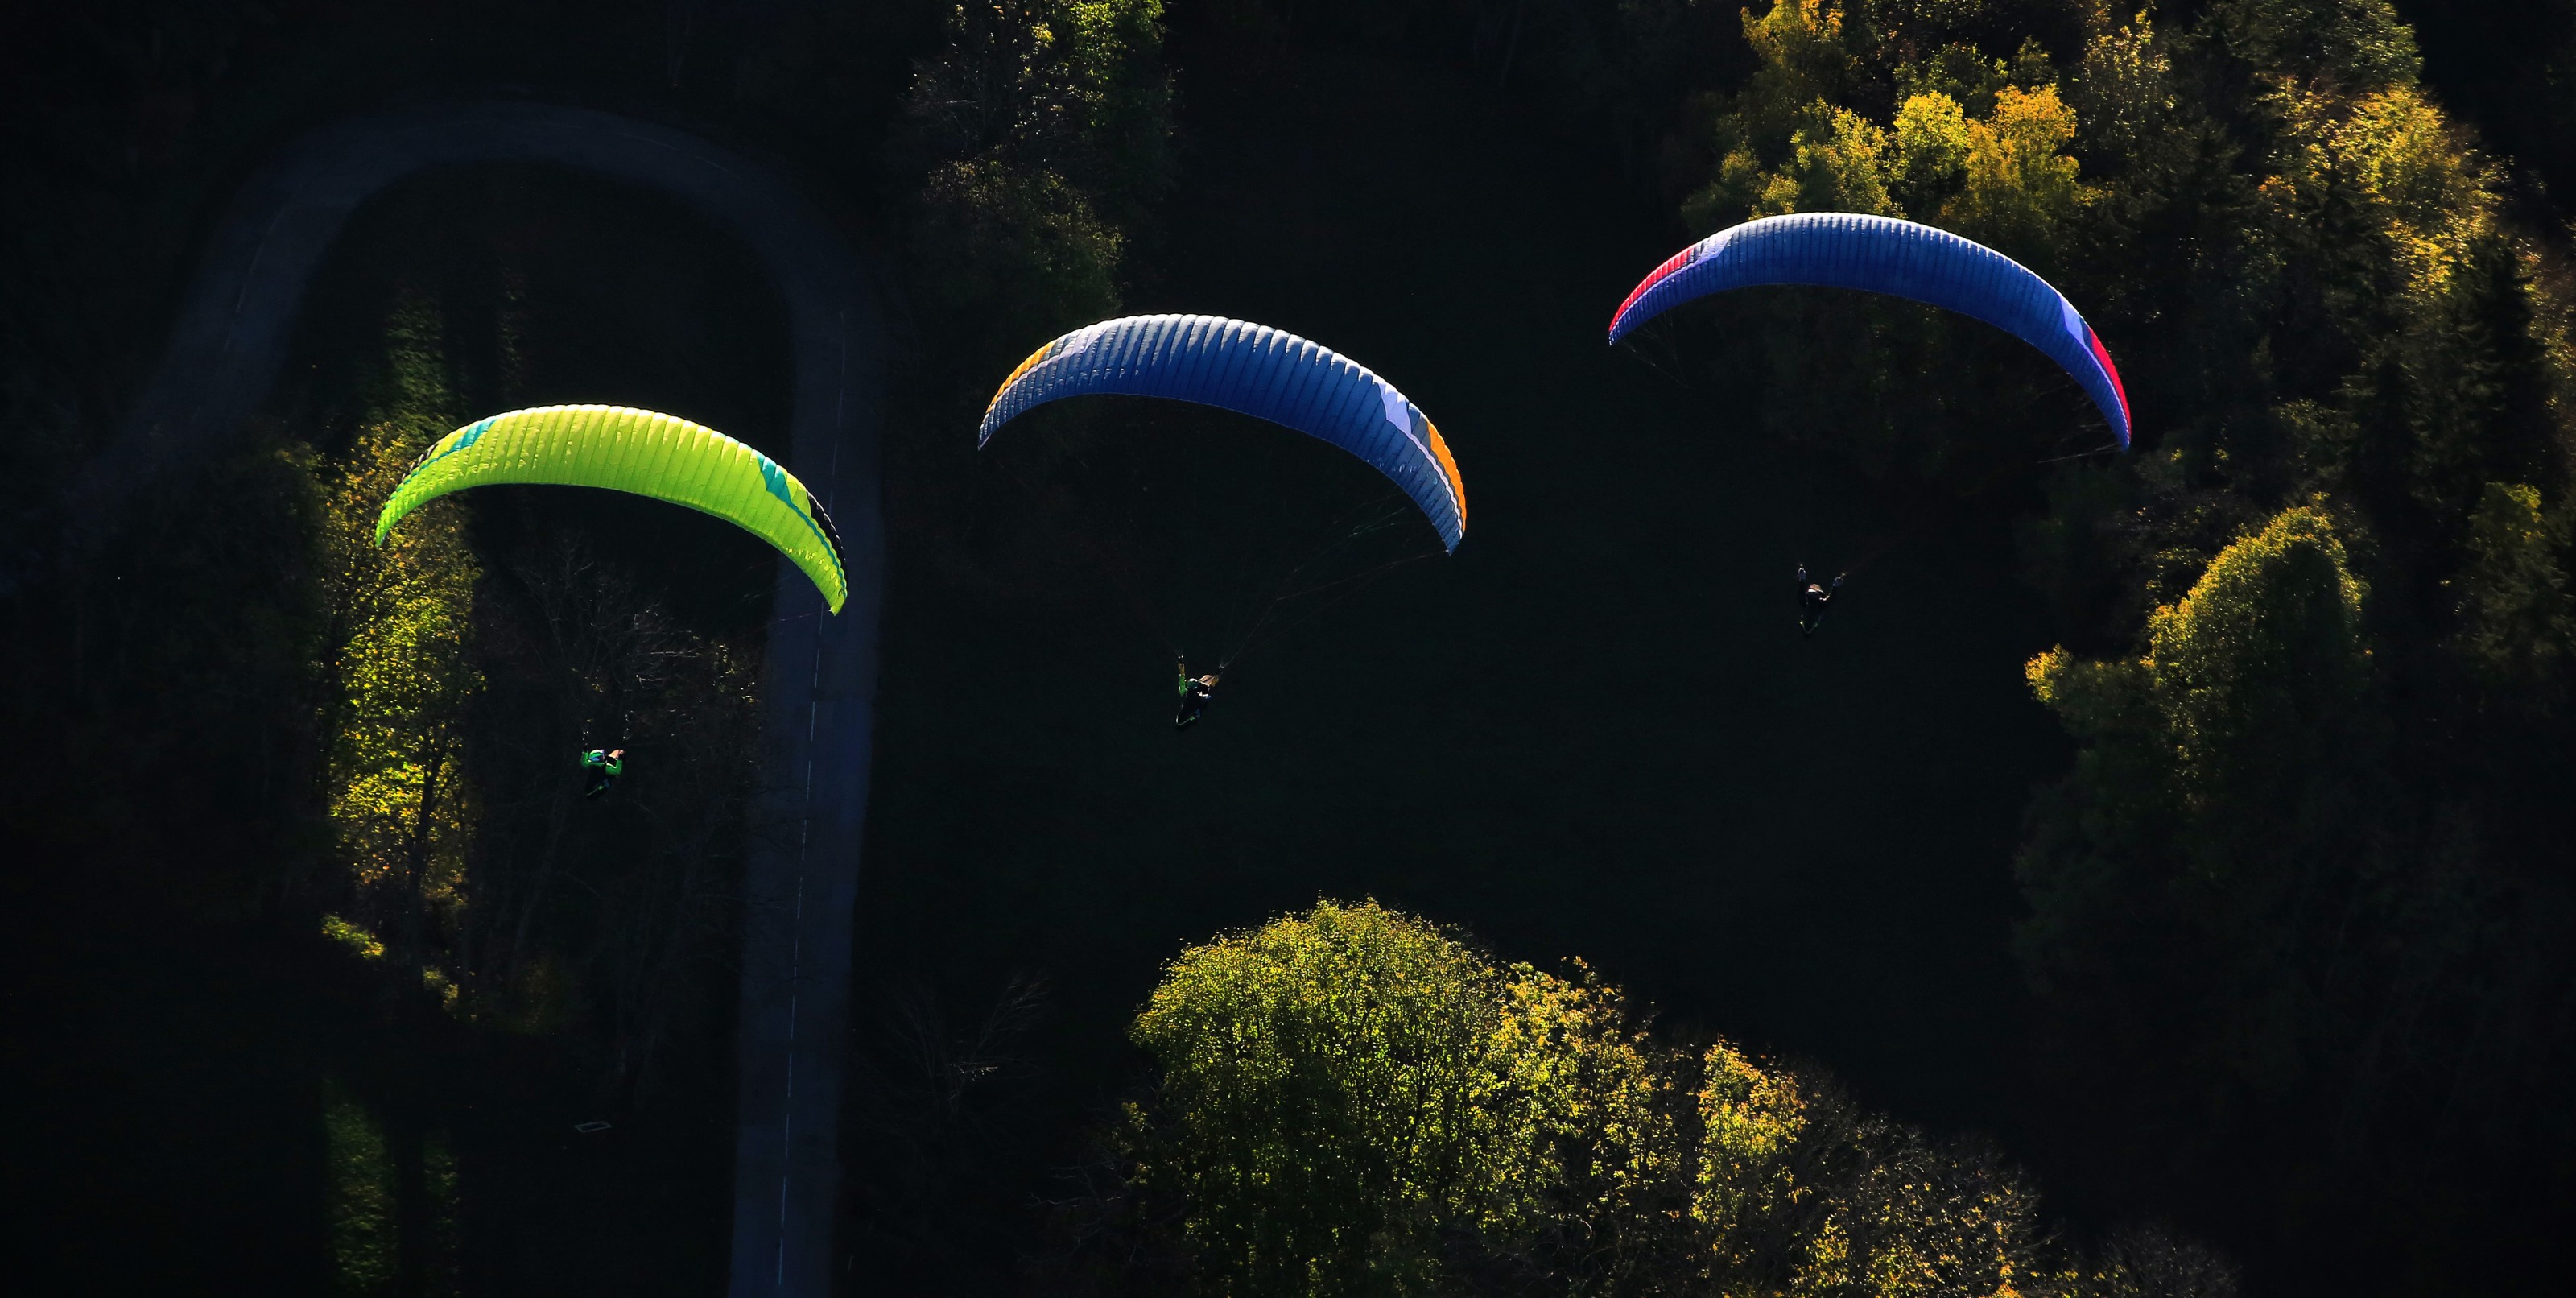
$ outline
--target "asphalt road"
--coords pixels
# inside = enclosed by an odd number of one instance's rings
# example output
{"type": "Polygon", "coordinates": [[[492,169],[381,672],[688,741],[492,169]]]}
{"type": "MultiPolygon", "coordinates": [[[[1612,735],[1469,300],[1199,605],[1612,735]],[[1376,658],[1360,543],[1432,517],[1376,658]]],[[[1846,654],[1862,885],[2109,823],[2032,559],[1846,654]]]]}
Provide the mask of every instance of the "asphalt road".
{"type": "Polygon", "coordinates": [[[660,126],[576,107],[471,101],[357,119],[325,128],[289,146],[245,184],[210,235],[161,363],[119,442],[83,474],[74,492],[96,499],[130,486],[138,477],[186,466],[231,435],[269,393],[315,270],[354,210],[388,185],[431,168],[498,162],[555,164],[672,194],[745,243],[773,274],[789,307],[795,386],[788,465],[826,503],[844,538],[851,595],[840,616],[827,616],[810,582],[782,560],[762,684],[770,708],[760,824],[747,869],[738,1061],[740,1075],[731,1294],[829,1294],[843,1054],[850,982],[852,922],[868,787],[884,550],[877,454],[885,344],[877,299],[862,261],[811,205],[777,177],[707,141],[660,126]]]}

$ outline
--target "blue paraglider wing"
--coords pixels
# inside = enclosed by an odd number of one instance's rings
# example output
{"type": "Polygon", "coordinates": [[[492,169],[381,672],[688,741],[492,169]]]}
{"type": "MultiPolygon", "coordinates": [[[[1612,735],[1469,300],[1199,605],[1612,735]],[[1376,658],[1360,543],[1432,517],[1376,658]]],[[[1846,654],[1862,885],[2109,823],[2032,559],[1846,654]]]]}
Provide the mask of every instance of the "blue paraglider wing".
{"type": "Polygon", "coordinates": [[[1620,307],[1609,328],[1613,344],[1650,319],[1683,302],[1733,289],[1763,285],[1808,285],[1859,289],[1906,298],[1965,314],[2005,330],[2042,351],[2077,381],[2112,426],[2123,449],[2129,446],[2131,422],[2123,385],[2106,349],[2072,304],[2039,276],[1999,252],[1947,231],[1887,217],[1847,213],[1804,213],[1762,218],[1729,228],[1692,245],[1647,276],[1620,307]]]}
{"type": "Polygon", "coordinates": [[[1364,460],[1396,484],[1426,514],[1448,550],[1455,551],[1467,520],[1463,486],[1454,458],[1433,423],[1400,392],[1363,366],[1303,338],[1245,321],[1193,315],[1150,315],[1110,320],[1068,333],[1028,356],[996,392],[980,425],[979,447],[1004,424],[1033,407],[1066,397],[1105,394],[1157,397],[1209,405],[1258,417],[1331,443],[1364,460]]]}

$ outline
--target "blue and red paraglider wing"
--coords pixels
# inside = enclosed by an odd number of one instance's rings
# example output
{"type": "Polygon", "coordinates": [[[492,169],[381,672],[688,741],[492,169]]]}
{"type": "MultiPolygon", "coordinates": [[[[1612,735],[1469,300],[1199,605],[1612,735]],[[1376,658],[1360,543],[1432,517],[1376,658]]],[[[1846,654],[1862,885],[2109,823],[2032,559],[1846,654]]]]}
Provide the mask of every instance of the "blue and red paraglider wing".
{"type": "Polygon", "coordinates": [[[1729,228],[1686,248],[1650,273],[1624,301],[1610,324],[1609,339],[1615,344],[1642,324],[1680,303],[1735,289],[1767,285],[1803,285],[1848,288],[1892,295],[1958,312],[2001,328],[2042,351],[2078,382],[2110,424],[2124,450],[2130,444],[2131,418],[2125,391],[2106,347],[2069,301],[2045,280],[2001,253],[1955,234],[1913,222],[1854,213],[1803,213],[1763,218],[1729,228]]]}

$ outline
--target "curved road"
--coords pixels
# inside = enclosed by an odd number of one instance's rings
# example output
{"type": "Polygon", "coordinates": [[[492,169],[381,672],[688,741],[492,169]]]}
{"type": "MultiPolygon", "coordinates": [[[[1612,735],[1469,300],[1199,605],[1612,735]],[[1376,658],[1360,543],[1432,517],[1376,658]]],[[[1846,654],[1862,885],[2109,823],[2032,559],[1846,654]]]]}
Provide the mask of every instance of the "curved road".
{"type": "Polygon", "coordinates": [[[829,1294],[842,1058],[850,981],[852,919],[868,779],[883,547],[876,450],[885,345],[877,298],[858,258],[811,206],[778,178],[703,139],[589,109],[484,101],[361,118],[325,129],[292,144],[244,186],[217,226],[180,310],[167,352],[120,440],[81,476],[74,492],[93,501],[142,476],[185,465],[235,431],[271,388],[306,288],[330,243],[356,208],[392,182],[433,167],[495,162],[548,162],[671,193],[744,241],[774,274],[789,306],[795,389],[789,465],[825,502],[844,536],[851,595],[841,616],[826,617],[815,589],[783,559],[763,673],[769,713],[761,815],[747,870],[738,1060],[740,1079],[731,1294],[829,1294]]]}

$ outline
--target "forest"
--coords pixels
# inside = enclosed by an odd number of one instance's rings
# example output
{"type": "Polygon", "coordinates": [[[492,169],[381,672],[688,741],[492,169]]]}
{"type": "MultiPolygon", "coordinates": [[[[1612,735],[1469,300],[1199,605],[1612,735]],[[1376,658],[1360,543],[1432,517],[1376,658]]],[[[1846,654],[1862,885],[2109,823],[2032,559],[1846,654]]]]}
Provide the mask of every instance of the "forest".
{"type": "Polygon", "coordinates": [[[2576,1175],[2576,0],[2439,5],[2428,0],[556,0],[112,0],[1,19],[0,844],[15,1269],[105,1292],[708,1293],[728,1275],[746,860],[770,834],[762,732],[777,558],[722,520],[615,494],[494,485],[422,508],[377,545],[383,500],[449,430],[512,408],[590,401],[680,412],[784,459],[794,377],[786,294],[743,245],[667,195],[525,163],[424,170],[360,207],[297,310],[278,383],[218,451],[183,470],[99,478],[228,200],[275,150],[350,116],[479,96],[600,108],[706,137],[787,177],[875,271],[893,342],[883,398],[883,615],[831,1242],[842,1293],[2219,1296],[2556,1292],[2576,1175]],[[1439,419],[1478,510],[1454,556],[1398,556],[1308,606],[1176,627],[1136,605],[1241,594],[1211,554],[1265,549],[1357,479],[1335,451],[1126,397],[1044,411],[985,448],[971,434],[1004,375],[1066,330],[1142,311],[1262,319],[1363,357],[1439,419]],[[2001,251],[2082,305],[2136,414],[2124,447],[2072,380],[2010,335],[1898,298],[1772,286],[1693,305],[1605,348],[1620,295],[1679,247],[1755,218],[1835,211],[1930,224],[2001,251]],[[1150,473],[1175,560],[1103,562],[1103,473],[1150,473]],[[1167,662],[1230,653],[1221,701],[1175,738],[1167,662]],[[1796,635],[1790,570],[1848,573],[1829,624],[1796,635]],[[614,793],[587,797],[579,753],[623,747],[614,793]]]}

